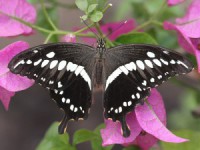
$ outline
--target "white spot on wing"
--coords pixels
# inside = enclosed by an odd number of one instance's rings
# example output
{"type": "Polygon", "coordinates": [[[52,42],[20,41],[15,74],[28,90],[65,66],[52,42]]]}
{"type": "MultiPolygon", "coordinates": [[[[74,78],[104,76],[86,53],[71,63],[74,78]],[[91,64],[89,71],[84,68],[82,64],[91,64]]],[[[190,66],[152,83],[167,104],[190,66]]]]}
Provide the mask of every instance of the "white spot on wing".
{"type": "Polygon", "coordinates": [[[68,98],[66,101],[67,105],[68,104],[70,103],[70,99],[68,98]]]}
{"type": "Polygon", "coordinates": [[[49,58],[53,58],[55,56],[55,52],[49,52],[49,53],[45,55],[49,58]]]}
{"type": "Polygon", "coordinates": [[[83,78],[88,84],[90,89],[91,89],[91,80],[87,73],[86,72],[84,68],[80,73],[83,78]]]}
{"type": "Polygon", "coordinates": [[[39,64],[41,64],[39,63],[43,60],[41,59],[37,60],[35,63],[34,61],[34,66],[37,66],[39,64]]]}
{"type": "Polygon", "coordinates": [[[153,59],[153,61],[157,66],[161,67],[162,66],[161,62],[157,59],[153,59]]]}
{"type": "Polygon", "coordinates": [[[175,64],[177,63],[173,60],[171,60],[170,62],[171,64],[175,64]]]}
{"type": "Polygon", "coordinates": [[[163,64],[168,65],[169,63],[165,60],[161,58],[160,60],[161,60],[163,64]]]}
{"type": "Polygon", "coordinates": [[[31,60],[27,60],[26,64],[27,63],[28,64],[32,64],[32,61],[31,60]]]}
{"type": "Polygon", "coordinates": [[[75,71],[75,75],[78,76],[78,74],[85,68],[82,66],[78,66],[76,70],[75,71]]]}
{"type": "Polygon", "coordinates": [[[20,64],[24,64],[25,62],[26,61],[22,60],[21,61],[17,63],[14,67],[14,69],[20,65],[20,64]]]}
{"type": "Polygon", "coordinates": [[[144,61],[147,66],[151,68],[153,68],[153,65],[151,61],[150,60],[146,60],[144,61]]]}
{"type": "Polygon", "coordinates": [[[184,63],[182,61],[178,60],[177,63],[178,64],[180,64],[184,66],[184,67],[188,69],[188,66],[184,63]]]}
{"type": "Polygon", "coordinates": [[[136,63],[139,68],[143,70],[145,69],[144,63],[140,60],[137,60],[136,63]]]}
{"type": "Polygon", "coordinates": [[[63,86],[61,82],[59,80],[58,84],[58,88],[61,88],[63,86]]]}
{"type": "Polygon", "coordinates": [[[140,99],[140,95],[141,94],[137,93],[136,94],[137,99],[140,99]]]}
{"type": "Polygon", "coordinates": [[[64,97],[63,96],[62,101],[64,104],[66,99],[64,97]]]}
{"type": "Polygon", "coordinates": [[[118,67],[121,69],[124,74],[128,75],[129,71],[123,66],[118,67]]]}
{"type": "Polygon", "coordinates": [[[125,66],[129,71],[136,70],[136,66],[134,62],[132,62],[130,63],[125,65],[125,66]]]}
{"type": "Polygon", "coordinates": [[[50,69],[52,69],[58,64],[58,60],[53,60],[50,64],[50,69]]]}
{"type": "Polygon", "coordinates": [[[147,85],[147,81],[145,79],[142,83],[142,85],[146,86],[147,85]]]}
{"type": "Polygon", "coordinates": [[[158,75],[158,79],[161,79],[162,77],[162,75],[158,75]]]}
{"type": "Polygon", "coordinates": [[[123,102],[123,106],[126,107],[128,106],[127,102],[123,102]]]}
{"type": "Polygon", "coordinates": [[[156,79],[152,78],[151,77],[150,82],[155,82],[155,80],[156,79]]]}
{"type": "Polygon", "coordinates": [[[41,67],[43,68],[44,67],[49,63],[49,60],[44,60],[42,63],[41,67]]]}
{"type": "Polygon", "coordinates": [[[76,64],[71,63],[73,62],[69,62],[67,65],[67,71],[73,72],[74,71],[75,71],[78,65],[76,64]]]}
{"type": "Polygon", "coordinates": [[[132,104],[132,102],[130,101],[128,101],[128,106],[131,106],[132,104]]]}
{"type": "Polygon", "coordinates": [[[70,105],[70,110],[73,111],[74,109],[74,105],[70,105]]]}
{"type": "Polygon", "coordinates": [[[64,69],[67,63],[65,60],[63,60],[59,63],[58,68],[59,72],[60,70],[64,69]]]}
{"type": "Polygon", "coordinates": [[[155,56],[156,55],[152,52],[147,52],[147,56],[151,58],[154,58],[155,56]]]}

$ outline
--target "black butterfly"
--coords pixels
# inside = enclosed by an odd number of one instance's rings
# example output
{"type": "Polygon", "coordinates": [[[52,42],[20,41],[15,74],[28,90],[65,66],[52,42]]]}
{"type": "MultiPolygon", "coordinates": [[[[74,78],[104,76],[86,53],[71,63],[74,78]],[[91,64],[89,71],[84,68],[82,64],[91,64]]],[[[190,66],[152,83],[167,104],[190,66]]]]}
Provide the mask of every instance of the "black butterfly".
{"type": "Polygon", "coordinates": [[[142,103],[144,98],[145,98],[149,95],[151,88],[156,87],[171,77],[180,74],[184,74],[190,72],[193,68],[192,63],[178,53],[173,52],[168,49],[153,45],[139,44],[120,45],[112,48],[106,49],[104,39],[99,39],[97,48],[78,43],[60,43],[40,45],[29,49],[19,54],[13,58],[9,65],[10,70],[14,73],[22,75],[35,80],[36,82],[49,89],[52,99],[56,101],[59,107],[65,111],[65,115],[59,127],[59,133],[64,133],[68,120],[73,120],[86,119],[91,105],[91,101],[93,93],[95,87],[102,85],[104,89],[104,115],[106,119],[111,119],[114,121],[120,121],[122,126],[123,136],[127,138],[130,134],[130,131],[126,122],[126,114],[132,111],[137,103],[142,103]]]}

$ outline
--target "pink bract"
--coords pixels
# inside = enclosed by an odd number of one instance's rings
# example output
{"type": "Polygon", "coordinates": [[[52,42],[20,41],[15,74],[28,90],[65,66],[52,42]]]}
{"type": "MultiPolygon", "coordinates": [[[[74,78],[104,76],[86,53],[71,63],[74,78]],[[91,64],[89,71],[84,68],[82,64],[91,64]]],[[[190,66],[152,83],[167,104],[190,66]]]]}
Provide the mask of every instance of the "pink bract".
{"type": "Polygon", "coordinates": [[[200,27],[199,29],[200,23],[200,13],[199,8],[200,10],[200,5],[199,0],[194,0],[190,6],[189,7],[186,14],[183,18],[180,18],[176,19],[176,23],[174,24],[166,21],[165,23],[164,21],[164,28],[167,30],[174,30],[177,32],[178,36],[178,41],[181,46],[187,51],[190,53],[194,54],[196,57],[198,65],[198,70],[200,73],[200,54],[199,50],[200,38],[200,27]]]}
{"type": "Polygon", "coordinates": [[[4,37],[22,35],[20,34],[26,35],[31,33],[33,29],[15,20],[8,16],[12,16],[17,17],[24,20],[25,21],[30,23],[34,23],[36,19],[36,11],[34,7],[25,0],[0,0],[0,37],[4,37]]]}
{"type": "Polygon", "coordinates": [[[168,0],[168,5],[171,6],[176,5],[185,1],[186,0],[168,0]]]}
{"type": "Polygon", "coordinates": [[[130,137],[126,138],[123,137],[121,131],[121,126],[119,123],[110,121],[108,120],[105,121],[106,125],[106,128],[101,130],[101,134],[103,139],[103,146],[109,145],[112,144],[121,144],[126,146],[131,145],[137,145],[145,150],[147,150],[151,147],[156,143],[158,139],[168,142],[178,143],[187,141],[187,140],[176,136],[169,131],[165,126],[166,126],[166,114],[163,101],[161,95],[154,89],[152,89],[151,94],[148,99],[148,102],[151,107],[146,104],[142,105],[138,105],[136,106],[134,111],[127,115],[127,122],[130,127],[131,133],[130,137]]]}
{"type": "Polygon", "coordinates": [[[22,77],[18,75],[16,75],[10,72],[8,68],[8,65],[10,61],[14,56],[23,51],[29,47],[29,44],[25,42],[20,41],[9,45],[0,51],[0,67],[1,65],[0,72],[0,99],[3,103],[3,104],[7,110],[9,105],[10,99],[14,94],[14,92],[20,91],[28,88],[33,85],[34,82],[31,80],[25,77],[22,77]]]}
{"type": "Polygon", "coordinates": [[[69,42],[76,43],[76,36],[72,34],[68,34],[64,36],[63,36],[61,40],[63,42],[69,42]]]}

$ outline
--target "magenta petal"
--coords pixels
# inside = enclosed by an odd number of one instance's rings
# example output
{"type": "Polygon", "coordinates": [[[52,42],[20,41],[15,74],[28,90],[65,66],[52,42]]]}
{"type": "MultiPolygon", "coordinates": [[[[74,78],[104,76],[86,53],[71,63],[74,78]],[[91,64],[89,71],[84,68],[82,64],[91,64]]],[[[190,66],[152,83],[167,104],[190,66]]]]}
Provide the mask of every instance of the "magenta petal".
{"type": "Polygon", "coordinates": [[[152,109],[145,103],[144,105],[140,105],[135,108],[136,117],[138,121],[138,122],[143,129],[143,130],[161,140],[167,142],[171,142],[176,143],[185,142],[188,140],[179,137],[170,132],[165,126],[166,121],[165,120],[165,115],[166,117],[165,110],[162,98],[159,93],[155,90],[152,90],[151,95],[148,99],[148,101],[152,107],[152,109]]]}
{"type": "Polygon", "coordinates": [[[0,78],[0,86],[10,91],[15,92],[27,89],[28,88],[34,84],[34,81],[27,78],[28,77],[23,77],[19,75],[16,75],[10,72],[9,72],[5,74],[3,74],[0,78]]]}
{"type": "Polygon", "coordinates": [[[25,42],[21,41],[20,41],[13,43],[4,48],[5,49],[0,50],[0,75],[1,75],[9,71],[8,67],[7,69],[8,64],[13,57],[22,51],[23,51],[29,47],[29,44],[25,42]]]}
{"type": "Polygon", "coordinates": [[[25,0],[0,0],[0,37],[16,36],[18,35],[25,34],[29,34],[32,32],[32,28],[29,27],[19,22],[14,20],[10,17],[6,16],[8,15],[17,17],[31,23],[34,23],[36,18],[36,11],[33,6],[26,2],[28,1],[25,0]]]}
{"type": "Polygon", "coordinates": [[[128,114],[126,118],[126,119],[131,131],[131,135],[127,138],[124,138],[122,135],[121,128],[121,124],[118,122],[114,122],[110,120],[106,120],[105,122],[106,124],[106,128],[101,130],[101,134],[103,141],[102,145],[105,146],[113,144],[128,144],[134,141],[135,138],[139,135],[142,130],[138,123],[136,119],[135,114],[133,111],[132,113],[128,114]]]}
{"type": "Polygon", "coordinates": [[[168,5],[171,6],[176,5],[180,3],[186,1],[184,0],[168,0],[168,5]]]}
{"type": "Polygon", "coordinates": [[[8,91],[0,86],[0,102],[1,100],[6,110],[8,110],[9,105],[12,95],[13,97],[15,93],[13,92],[8,91]]]}
{"type": "Polygon", "coordinates": [[[190,38],[182,32],[183,31],[179,28],[180,27],[169,22],[164,22],[164,28],[167,30],[173,30],[177,31],[178,35],[178,41],[181,46],[187,51],[190,53],[194,54],[196,57],[198,65],[198,70],[200,73],[200,50],[198,49],[198,45],[200,42],[200,38],[190,38]]]}
{"type": "Polygon", "coordinates": [[[68,34],[64,36],[61,38],[62,43],[63,42],[69,42],[76,43],[76,36],[72,34],[68,34]]]}
{"type": "Polygon", "coordinates": [[[158,139],[151,135],[147,133],[144,135],[140,134],[136,139],[133,144],[139,146],[141,148],[143,149],[141,150],[149,150],[149,148],[150,148],[157,143],[158,139]]]}
{"type": "Polygon", "coordinates": [[[183,32],[181,33],[191,38],[199,38],[200,36],[200,10],[199,12],[200,8],[200,1],[198,0],[193,0],[193,1],[189,7],[186,14],[183,18],[176,19],[176,24],[177,24],[176,26],[183,32]]]}

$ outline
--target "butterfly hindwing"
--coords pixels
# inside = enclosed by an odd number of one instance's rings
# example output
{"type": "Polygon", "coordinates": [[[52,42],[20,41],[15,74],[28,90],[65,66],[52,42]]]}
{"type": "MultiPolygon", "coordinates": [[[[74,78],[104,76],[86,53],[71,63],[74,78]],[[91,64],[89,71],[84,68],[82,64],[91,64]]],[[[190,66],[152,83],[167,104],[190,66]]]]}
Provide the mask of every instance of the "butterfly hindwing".
{"type": "Polygon", "coordinates": [[[193,68],[193,64],[185,58],[179,54],[158,46],[139,44],[131,44],[129,45],[123,45],[108,49],[106,53],[106,69],[105,93],[104,97],[105,117],[110,118],[115,121],[118,120],[121,122],[124,136],[129,136],[129,131],[125,121],[125,117],[127,113],[132,111],[134,107],[138,102],[142,103],[144,98],[148,96],[151,88],[153,88],[159,85],[171,77],[180,74],[184,74],[190,72],[193,68]]]}
{"type": "Polygon", "coordinates": [[[59,127],[59,133],[63,133],[68,121],[72,119],[75,120],[87,119],[89,109],[91,105],[91,90],[88,84],[81,76],[82,75],[78,75],[75,80],[65,87],[65,89],[60,91],[56,90],[51,90],[50,93],[53,100],[55,100],[59,107],[63,109],[65,113],[65,116],[61,123],[59,127]]]}

